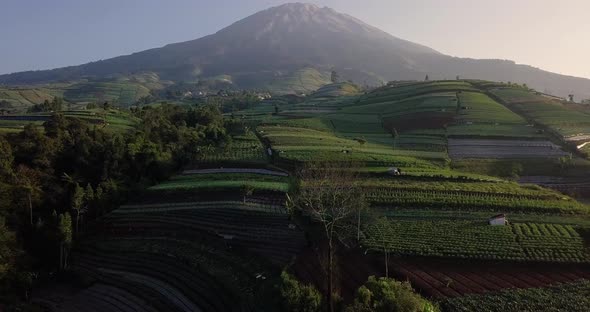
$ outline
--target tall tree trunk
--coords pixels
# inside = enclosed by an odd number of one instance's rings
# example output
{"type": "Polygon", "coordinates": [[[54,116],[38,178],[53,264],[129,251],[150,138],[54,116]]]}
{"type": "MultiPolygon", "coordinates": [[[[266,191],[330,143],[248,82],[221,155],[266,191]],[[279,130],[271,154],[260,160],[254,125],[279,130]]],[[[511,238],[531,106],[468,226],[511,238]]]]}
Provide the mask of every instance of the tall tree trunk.
{"type": "Polygon", "coordinates": [[[389,278],[388,264],[389,260],[389,254],[387,250],[384,250],[385,254],[385,274],[386,278],[389,278]]]}
{"type": "Polygon", "coordinates": [[[67,269],[68,265],[68,257],[69,251],[64,245],[64,266],[63,264],[64,269],[67,269]]]}
{"type": "Polygon", "coordinates": [[[78,234],[79,220],[79,210],[77,210],[76,213],[76,234],[78,234]]]}
{"type": "Polygon", "coordinates": [[[64,242],[60,243],[60,258],[59,269],[62,270],[63,270],[64,266],[63,263],[65,262],[63,261],[64,251],[63,243],[64,242]]]}
{"type": "Polygon", "coordinates": [[[32,207],[32,198],[30,190],[28,193],[29,212],[30,214],[30,224],[33,225],[32,207]]]}
{"type": "Polygon", "coordinates": [[[360,208],[358,211],[357,228],[357,242],[360,242],[360,221],[361,223],[360,216],[360,208]]]}
{"type": "Polygon", "coordinates": [[[328,252],[329,252],[328,257],[328,298],[329,308],[330,312],[334,312],[333,293],[333,255],[332,244],[331,240],[329,241],[328,252]]]}

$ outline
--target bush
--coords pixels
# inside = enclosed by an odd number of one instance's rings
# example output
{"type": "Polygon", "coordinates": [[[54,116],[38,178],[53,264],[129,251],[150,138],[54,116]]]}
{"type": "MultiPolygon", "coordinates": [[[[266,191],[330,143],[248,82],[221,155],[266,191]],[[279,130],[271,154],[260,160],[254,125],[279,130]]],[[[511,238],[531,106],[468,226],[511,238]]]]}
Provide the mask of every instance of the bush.
{"type": "Polygon", "coordinates": [[[283,301],[285,311],[300,312],[316,312],[322,310],[322,297],[319,291],[311,285],[303,285],[297,280],[286,272],[282,272],[281,277],[281,294],[283,301]]]}
{"type": "Polygon", "coordinates": [[[366,284],[359,288],[353,304],[346,309],[347,312],[439,312],[438,308],[430,302],[414,292],[411,286],[408,282],[400,282],[387,278],[377,278],[371,275],[366,284]]]}

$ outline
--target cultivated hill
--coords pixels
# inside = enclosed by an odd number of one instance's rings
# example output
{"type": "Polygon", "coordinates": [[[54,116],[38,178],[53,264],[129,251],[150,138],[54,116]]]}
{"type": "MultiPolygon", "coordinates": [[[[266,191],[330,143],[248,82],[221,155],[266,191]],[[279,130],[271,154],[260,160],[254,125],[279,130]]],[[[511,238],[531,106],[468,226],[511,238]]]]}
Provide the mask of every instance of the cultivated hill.
{"type": "Polygon", "coordinates": [[[351,79],[360,84],[377,84],[385,80],[423,79],[426,74],[435,79],[453,78],[458,75],[464,78],[470,78],[525,83],[539,90],[550,90],[554,93],[563,96],[573,92],[580,98],[590,97],[590,80],[560,75],[508,61],[498,60],[479,60],[450,57],[427,47],[397,38],[348,15],[339,13],[329,8],[322,8],[309,4],[294,3],[275,7],[259,12],[213,34],[199,39],[170,45],[137,53],[82,65],[43,71],[32,71],[0,76],[0,84],[25,84],[72,80],[83,78],[102,78],[146,72],[154,72],[164,79],[176,81],[195,81],[223,75],[230,77],[232,83],[241,88],[274,88],[270,82],[278,80],[289,81],[297,78],[301,73],[313,75],[301,78],[310,82],[310,86],[298,82],[293,89],[285,88],[286,83],[279,83],[277,89],[279,93],[313,89],[321,79],[333,69],[338,70],[344,79],[351,79]]]}

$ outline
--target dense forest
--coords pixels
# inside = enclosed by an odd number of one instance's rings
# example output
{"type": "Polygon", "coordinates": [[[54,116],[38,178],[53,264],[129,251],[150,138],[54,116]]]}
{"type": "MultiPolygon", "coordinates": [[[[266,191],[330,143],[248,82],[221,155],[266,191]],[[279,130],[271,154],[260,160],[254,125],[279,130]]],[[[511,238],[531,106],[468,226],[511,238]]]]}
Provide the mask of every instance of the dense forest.
{"type": "Polygon", "coordinates": [[[147,107],[133,112],[141,121],[134,132],[116,133],[78,119],[56,113],[40,128],[30,124],[22,132],[0,137],[0,302],[14,302],[28,299],[33,284],[48,278],[57,271],[67,268],[68,252],[82,234],[86,225],[115,207],[131,194],[167,178],[196,157],[203,148],[231,143],[226,128],[236,129],[235,123],[225,124],[222,114],[216,106],[200,106],[196,108],[168,105],[155,108],[147,107]]]}

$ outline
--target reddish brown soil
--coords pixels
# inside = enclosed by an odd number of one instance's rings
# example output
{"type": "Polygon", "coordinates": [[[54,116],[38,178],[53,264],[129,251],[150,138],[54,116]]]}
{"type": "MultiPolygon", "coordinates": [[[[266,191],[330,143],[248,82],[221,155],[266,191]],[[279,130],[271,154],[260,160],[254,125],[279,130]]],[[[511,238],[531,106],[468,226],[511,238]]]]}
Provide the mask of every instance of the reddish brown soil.
{"type": "MultiPolygon", "coordinates": [[[[565,283],[583,279],[590,279],[590,265],[562,264],[500,263],[477,261],[479,262],[447,259],[407,258],[395,258],[390,260],[389,269],[389,275],[399,280],[411,282],[412,286],[424,295],[433,298],[457,297],[468,294],[479,294],[498,291],[510,288],[526,288],[543,287],[559,283],[565,283]]],[[[371,275],[384,276],[385,267],[382,256],[366,255],[356,250],[338,256],[340,267],[338,274],[338,289],[346,302],[351,302],[355,292],[371,275]]],[[[296,261],[293,267],[294,273],[303,281],[314,284],[321,290],[325,290],[323,271],[319,265],[317,254],[310,249],[304,252],[296,261]]]]}

